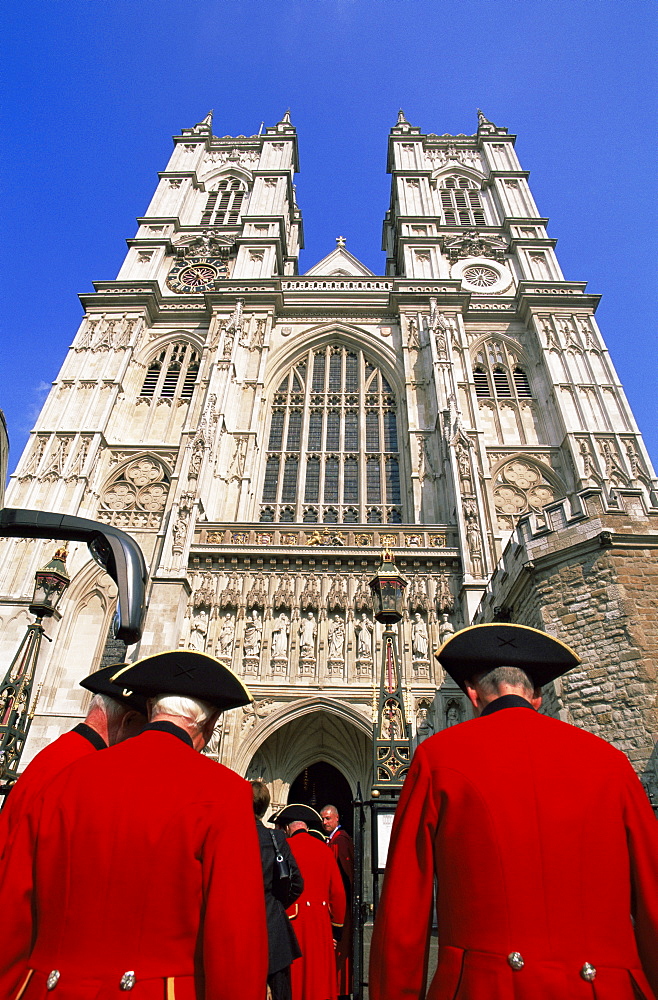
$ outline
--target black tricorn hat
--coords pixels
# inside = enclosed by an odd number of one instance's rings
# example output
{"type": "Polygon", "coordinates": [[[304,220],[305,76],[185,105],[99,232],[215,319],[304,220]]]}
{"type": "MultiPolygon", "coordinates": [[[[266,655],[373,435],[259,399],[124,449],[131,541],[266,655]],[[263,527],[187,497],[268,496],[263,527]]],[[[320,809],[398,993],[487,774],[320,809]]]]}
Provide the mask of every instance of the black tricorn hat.
{"type": "Polygon", "coordinates": [[[119,663],[102,668],[94,672],[79,682],[81,686],[95,694],[107,695],[126,707],[140,712],[141,714],[146,715],[146,698],[123,686],[115,684],[111,681],[111,677],[127,664],[119,663]]]}
{"type": "Polygon", "coordinates": [[[306,823],[308,827],[318,830],[323,830],[321,815],[314,809],[306,804],[289,804],[274,816],[270,818],[270,822],[285,825],[296,821],[300,821],[306,823]]]}
{"type": "Polygon", "coordinates": [[[186,649],[178,649],[150,655],[125,666],[117,671],[112,678],[113,682],[149,697],[164,695],[175,695],[194,698],[204,701],[223,711],[250,703],[253,699],[245,684],[220,660],[207,654],[186,649]]]}
{"type": "Polygon", "coordinates": [[[538,688],[562,675],[581,662],[580,657],[566,644],[542,631],[526,626],[515,624],[490,623],[467,627],[452,635],[435,654],[444,669],[461,688],[465,690],[465,681],[501,666],[513,666],[524,670],[538,688]]]}

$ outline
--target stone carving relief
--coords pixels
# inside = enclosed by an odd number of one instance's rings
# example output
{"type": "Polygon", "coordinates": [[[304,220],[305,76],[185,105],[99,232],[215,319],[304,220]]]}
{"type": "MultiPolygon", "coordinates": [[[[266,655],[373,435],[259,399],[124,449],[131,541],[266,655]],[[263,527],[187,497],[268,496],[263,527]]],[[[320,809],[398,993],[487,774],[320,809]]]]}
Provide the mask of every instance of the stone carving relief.
{"type": "Polygon", "coordinates": [[[101,492],[100,505],[97,516],[100,521],[123,528],[156,528],[160,526],[170,487],[169,477],[162,463],[152,457],[136,458],[124,467],[101,492]]]}
{"type": "Polygon", "coordinates": [[[31,454],[26,464],[19,477],[19,481],[23,482],[34,478],[46,448],[49,439],[49,435],[37,435],[33,442],[31,454]]]}
{"type": "Polygon", "coordinates": [[[483,573],[482,543],[480,525],[477,510],[477,505],[475,500],[466,499],[463,504],[463,508],[466,530],[466,539],[469,553],[472,572],[475,577],[482,577],[483,573]]]}
{"type": "Polygon", "coordinates": [[[612,442],[604,439],[600,443],[600,449],[604,461],[606,477],[615,485],[620,486],[624,486],[628,485],[628,478],[622,465],[618,454],[612,442]]]}
{"type": "Polygon", "coordinates": [[[218,606],[221,610],[231,608],[235,609],[239,606],[241,597],[241,590],[237,573],[232,573],[229,577],[226,585],[220,593],[218,601],[218,606]]]}
{"type": "Polygon", "coordinates": [[[198,587],[194,591],[192,597],[192,606],[195,608],[209,608],[213,606],[215,597],[215,580],[212,573],[207,572],[202,574],[201,580],[198,587]]]}
{"type": "Polygon", "coordinates": [[[506,255],[509,250],[508,241],[501,237],[480,234],[477,229],[473,229],[456,236],[448,236],[443,239],[443,251],[451,263],[455,263],[461,259],[474,257],[481,258],[489,258],[504,264],[506,255]]]}
{"type": "Polygon", "coordinates": [[[540,468],[525,460],[514,459],[502,466],[496,477],[493,492],[499,527],[505,530],[510,530],[519,515],[531,510],[541,511],[544,506],[559,498],[556,489],[546,478],[540,468]]]}
{"type": "Polygon", "coordinates": [[[182,554],[184,547],[190,518],[194,501],[194,496],[190,494],[182,494],[179,501],[177,514],[172,533],[172,555],[178,555],[182,554]]]}
{"type": "Polygon", "coordinates": [[[437,478],[436,469],[431,457],[430,450],[429,435],[422,433],[417,435],[418,461],[418,471],[419,479],[422,483],[428,478],[433,481],[437,478]]]}
{"type": "Polygon", "coordinates": [[[260,699],[242,707],[243,717],[241,731],[243,734],[258,725],[260,721],[267,717],[275,708],[274,703],[272,699],[260,699]]]}
{"type": "Polygon", "coordinates": [[[455,162],[482,172],[482,162],[479,154],[476,150],[466,147],[460,147],[450,143],[444,147],[431,147],[426,150],[426,155],[436,169],[437,168],[444,166],[450,162],[455,162]]]}
{"type": "Polygon", "coordinates": [[[130,318],[123,314],[104,314],[87,318],[81,335],[74,347],[76,354],[87,349],[94,353],[104,351],[124,349],[128,347],[133,334],[142,323],[141,318],[137,317],[130,318]]]}

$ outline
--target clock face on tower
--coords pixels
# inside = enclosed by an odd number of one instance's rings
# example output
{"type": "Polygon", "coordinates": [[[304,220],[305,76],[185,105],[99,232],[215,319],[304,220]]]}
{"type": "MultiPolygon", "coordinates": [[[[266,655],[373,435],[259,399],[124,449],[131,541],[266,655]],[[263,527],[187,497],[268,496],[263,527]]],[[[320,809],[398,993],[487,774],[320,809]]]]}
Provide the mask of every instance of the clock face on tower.
{"type": "Polygon", "coordinates": [[[175,262],[167,278],[167,285],[173,291],[179,293],[201,293],[213,290],[217,279],[228,278],[228,263],[224,258],[217,256],[186,255],[184,259],[175,262]]]}

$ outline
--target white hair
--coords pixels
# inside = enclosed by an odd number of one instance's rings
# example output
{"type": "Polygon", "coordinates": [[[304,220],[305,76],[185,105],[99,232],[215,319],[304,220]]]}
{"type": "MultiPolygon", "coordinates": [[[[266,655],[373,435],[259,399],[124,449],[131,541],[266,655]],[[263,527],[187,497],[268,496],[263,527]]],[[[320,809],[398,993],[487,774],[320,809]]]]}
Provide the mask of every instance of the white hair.
{"type": "Polygon", "coordinates": [[[96,709],[100,710],[105,714],[108,724],[118,723],[127,712],[132,710],[126,705],[105,694],[98,693],[93,696],[87,712],[88,716],[96,709]]]}
{"type": "Polygon", "coordinates": [[[216,707],[204,701],[191,697],[172,695],[160,695],[150,700],[150,718],[160,714],[182,717],[201,728],[207,720],[218,712],[216,707]]]}
{"type": "Polygon", "coordinates": [[[500,666],[474,678],[475,682],[486,695],[499,695],[502,686],[507,685],[519,688],[530,694],[535,690],[535,684],[527,673],[520,668],[509,666],[500,666]]]}

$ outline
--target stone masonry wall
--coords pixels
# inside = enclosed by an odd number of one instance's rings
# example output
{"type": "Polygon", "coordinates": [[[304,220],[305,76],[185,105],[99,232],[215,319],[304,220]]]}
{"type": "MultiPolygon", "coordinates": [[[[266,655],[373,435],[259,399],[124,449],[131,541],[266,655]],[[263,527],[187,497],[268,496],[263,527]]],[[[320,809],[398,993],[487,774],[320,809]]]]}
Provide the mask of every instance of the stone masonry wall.
{"type": "Polygon", "coordinates": [[[658,593],[658,520],[652,512],[644,516],[604,505],[599,496],[595,506],[588,495],[574,514],[564,500],[560,517],[551,516],[560,505],[549,509],[546,523],[524,520],[516,529],[476,615],[474,622],[492,621],[495,606],[511,608],[511,621],[543,629],[573,647],[583,659],[581,665],[544,690],[544,712],[594,732],[626,753],[658,806],[658,593]],[[562,525],[556,529],[546,528],[553,522],[562,525]]]}

